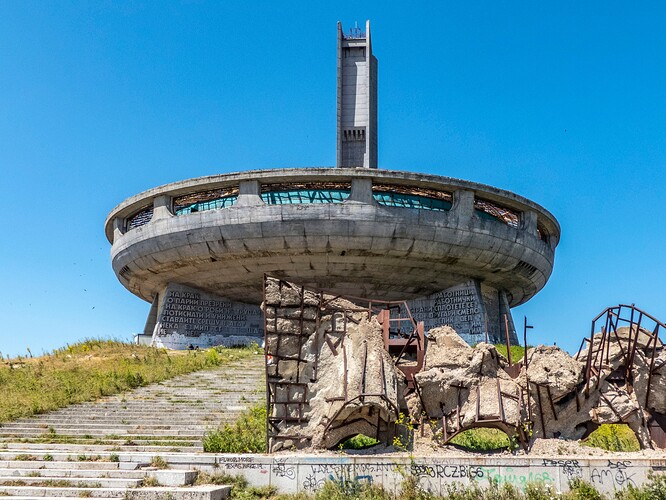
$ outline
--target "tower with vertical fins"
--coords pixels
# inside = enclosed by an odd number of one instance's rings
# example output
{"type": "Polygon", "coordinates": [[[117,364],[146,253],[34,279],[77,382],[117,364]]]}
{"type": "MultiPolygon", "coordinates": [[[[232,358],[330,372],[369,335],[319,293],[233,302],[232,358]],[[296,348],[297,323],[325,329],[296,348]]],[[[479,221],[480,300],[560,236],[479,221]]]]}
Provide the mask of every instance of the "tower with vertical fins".
{"type": "Polygon", "coordinates": [[[337,167],[377,168],[377,60],[372,51],[370,28],[370,21],[366,21],[365,32],[357,27],[350,30],[348,34],[343,33],[342,23],[338,22],[337,79],[337,167]]]}

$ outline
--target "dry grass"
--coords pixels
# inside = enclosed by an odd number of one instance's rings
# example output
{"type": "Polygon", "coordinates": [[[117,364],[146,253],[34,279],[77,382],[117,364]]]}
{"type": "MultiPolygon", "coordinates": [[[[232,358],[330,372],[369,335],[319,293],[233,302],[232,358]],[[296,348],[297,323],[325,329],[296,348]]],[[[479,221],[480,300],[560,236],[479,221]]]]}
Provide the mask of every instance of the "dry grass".
{"type": "Polygon", "coordinates": [[[93,400],[100,397],[117,393],[191,372],[215,367],[230,361],[242,359],[252,354],[254,348],[212,349],[197,351],[170,351],[109,340],[91,339],[59,349],[45,356],[33,358],[16,358],[3,361],[0,365],[0,386],[2,393],[0,400],[0,423],[49,411],[75,403],[93,400]]]}

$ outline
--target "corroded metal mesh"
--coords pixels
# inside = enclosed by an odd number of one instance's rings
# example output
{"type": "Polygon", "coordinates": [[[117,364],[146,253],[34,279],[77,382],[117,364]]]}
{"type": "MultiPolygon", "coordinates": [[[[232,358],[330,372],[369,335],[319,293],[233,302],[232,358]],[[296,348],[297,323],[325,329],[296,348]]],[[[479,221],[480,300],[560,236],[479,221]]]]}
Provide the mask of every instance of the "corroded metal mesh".
{"type": "Polygon", "coordinates": [[[317,191],[326,190],[351,190],[351,182],[312,182],[308,183],[283,183],[265,184],[261,186],[261,193],[285,191],[302,191],[313,190],[317,191]]]}
{"type": "Polygon", "coordinates": [[[519,213],[511,209],[483,199],[475,198],[474,205],[475,209],[483,212],[503,222],[512,227],[517,228],[520,220],[519,213]]]}
{"type": "Polygon", "coordinates": [[[181,209],[197,203],[209,201],[239,194],[239,187],[235,186],[234,187],[230,187],[193,193],[174,198],[173,202],[174,204],[174,210],[177,211],[181,209]]]}
{"type": "Polygon", "coordinates": [[[433,189],[410,186],[405,186],[389,184],[373,184],[372,188],[373,192],[388,193],[396,193],[414,196],[444,200],[453,203],[453,196],[451,192],[444,191],[433,189]]]}
{"type": "Polygon", "coordinates": [[[153,207],[151,206],[141,210],[133,215],[127,219],[127,231],[144,225],[150,222],[152,218],[153,214],[153,207]]]}

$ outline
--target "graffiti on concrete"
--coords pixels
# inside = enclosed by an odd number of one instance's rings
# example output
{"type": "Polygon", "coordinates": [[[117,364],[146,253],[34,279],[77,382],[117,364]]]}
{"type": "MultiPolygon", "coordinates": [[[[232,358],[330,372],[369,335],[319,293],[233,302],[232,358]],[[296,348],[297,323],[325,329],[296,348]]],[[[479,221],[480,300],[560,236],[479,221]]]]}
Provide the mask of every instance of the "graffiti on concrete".
{"type": "Polygon", "coordinates": [[[592,467],[590,474],[590,480],[593,485],[610,486],[616,489],[620,489],[630,485],[635,487],[636,483],[633,478],[636,472],[630,472],[631,461],[615,461],[608,460],[607,466],[603,467],[592,467]]]}

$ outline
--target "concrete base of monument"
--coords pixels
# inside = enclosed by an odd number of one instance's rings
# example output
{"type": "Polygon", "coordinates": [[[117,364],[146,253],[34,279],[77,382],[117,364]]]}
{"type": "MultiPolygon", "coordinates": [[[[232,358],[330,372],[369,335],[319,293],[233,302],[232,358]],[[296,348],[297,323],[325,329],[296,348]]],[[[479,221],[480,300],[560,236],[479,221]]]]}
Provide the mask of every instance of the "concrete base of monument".
{"type": "MultiPolygon", "coordinates": [[[[241,303],[182,284],[170,283],[154,300],[143,335],[150,335],[154,346],[180,350],[191,348],[205,348],[221,345],[228,347],[256,343],[262,346],[264,337],[262,311],[258,305],[241,303]]],[[[436,327],[449,325],[471,346],[482,342],[505,343],[507,327],[512,345],[518,342],[506,294],[477,280],[469,281],[441,291],[423,298],[408,301],[408,305],[415,320],[424,322],[425,333],[436,327]]]]}
{"type": "Polygon", "coordinates": [[[412,315],[416,321],[424,321],[424,332],[442,326],[451,326],[469,345],[475,345],[481,342],[495,343],[505,343],[507,328],[512,345],[518,342],[506,294],[477,280],[469,281],[441,291],[423,298],[409,301],[407,303],[412,315]]]}
{"type": "Polygon", "coordinates": [[[257,343],[263,346],[263,316],[259,306],[231,301],[225,298],[183,285],[170,283],[156,299],[146,324],[146,330],[151,331],[153,345],[172,349],[205,348],[221,345],[228,347],[257,343]]]}

